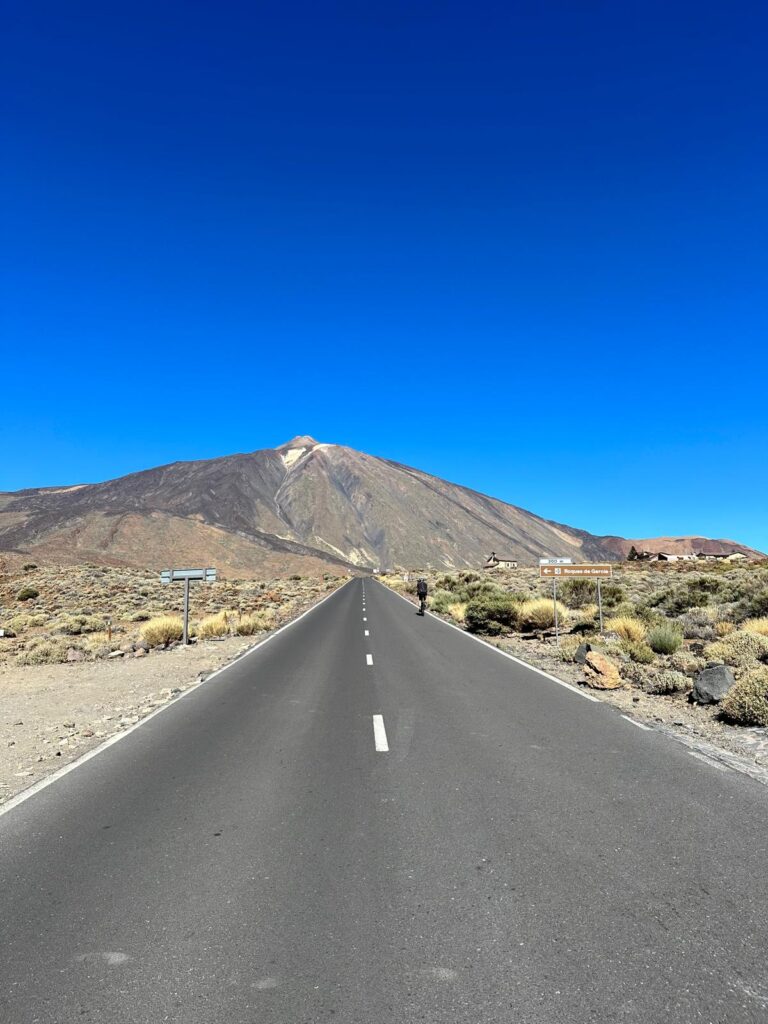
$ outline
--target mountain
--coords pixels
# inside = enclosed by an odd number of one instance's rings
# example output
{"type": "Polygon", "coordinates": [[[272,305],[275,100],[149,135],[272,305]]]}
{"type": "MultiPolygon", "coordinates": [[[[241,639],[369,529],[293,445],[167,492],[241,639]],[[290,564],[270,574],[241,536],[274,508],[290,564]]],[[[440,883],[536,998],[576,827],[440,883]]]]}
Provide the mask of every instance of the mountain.
{"type": "Polygon", "coordinates": [[[612,551],[622,559],[626,557],[633,546],[637,552],[645,551],[653,553],[664,552],[670,554],[682,555],[703,553],[710,555],[724,555],[740,552],[751,558],[764,558],[761,552],[730,540],[705,538],[697,536],[686,536],[682,537],[662,537],[638,539],[627,539],[619,537],[601,537],[601,544],[608,550],[612,551]]]}
{"type": "Polygon", "coordinates": [[[349,572],[361,567],[480,567],[491,551],[533,565],[541,555],[591,560],[622,558],[633,542],[614,537],[603,538],[542,518],[517,507],[395,462],[301,435],[277,448],[195,462],[178,462],[101,483],[0,493],[0,550],[20,558],[67,563],[89,562],[157,568],[170,565],[208,564],[231,576],[273,576],[285,573],[349,572]]]}

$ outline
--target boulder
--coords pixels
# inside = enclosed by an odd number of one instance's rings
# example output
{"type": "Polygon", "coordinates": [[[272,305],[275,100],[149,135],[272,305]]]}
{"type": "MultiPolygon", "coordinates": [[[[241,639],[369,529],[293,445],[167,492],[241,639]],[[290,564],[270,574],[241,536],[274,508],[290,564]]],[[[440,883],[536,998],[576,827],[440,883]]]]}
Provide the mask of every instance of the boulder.
{"type": "Polygon", "coordinates": [[[700,704],[713,704],[721,702],[736,682],[732,670],[728,666],[721,664],[709,665],[700,671],[696,677],[691,695],[691,700],[700,704]]]}
{"type": "Polygon", "coordinates": [[[107,656],[109,659],[123,658],[124,652],[119,650],[110,652],[107,656]]]}
{"type": "Polygon", "coordinates": [[[140,647],[133,653],[133,657],[136,658],[144,657],[147,655],[147,651],[144,648],[140,647]]]}
{"type": "Polygon", "coordinates": [[[586,660],[587,654],[594,650],[593,646],[589,643],[585,642],[585,643],[580,644],[575,653],[574,657],[574,661],[579,664],[584,664],[586,660]]]}
{"type": "Polygon", "coordinates": [[[623,684],[620,674],[616,665],[603,655],[591,650],[586,655],[584,666],[585,680],[590,687],[600,689],[611,689],[620,688],[623,684]]]}

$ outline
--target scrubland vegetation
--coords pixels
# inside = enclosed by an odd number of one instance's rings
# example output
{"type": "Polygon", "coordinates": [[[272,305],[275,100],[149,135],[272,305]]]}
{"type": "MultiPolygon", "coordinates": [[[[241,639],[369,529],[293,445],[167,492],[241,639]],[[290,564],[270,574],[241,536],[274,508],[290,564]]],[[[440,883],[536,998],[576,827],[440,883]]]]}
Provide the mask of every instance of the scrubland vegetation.
{"type": "MultiPolygon", "coordinates": [[[[126,655],[170,647],[182,640],[182,585],[162,585],[157,573],[135,569],[88,566],[40,567],[29,562],[20,573],[0,573],[0,662],[31,665],[102,659],[119,652],[126,655]]],[[[270,629],[294,615],[301,608],[344,581],[335,577],[305,578],[294,574],[290,579],[227,581],[191,586],[190,636],[202,640],[215,640],[230,636],[253,636],[270,629]]]]}
{"type": "MultiPolygon", "coordinates": [[[[551,582],[540,580],[536,568],[488,572],[426,573],[430,586],[430,609],[463,625],[468,631],[491,638],[529,641],[532,656],[544,648],[572,666],[585,645],[608,658],[620,674],[625,686],[653,695],[679,699],[688,697],[699,672],[708,665],[725,665],[732,671],[735,683],[719,707],[722,719],[747,726],[768,726],[768,562],[735,566],[678,564],[663,566],[616,565],[614,580],[602,584],[604,631],[600,634],[595,582],[585,580],[567,580],[559,584],[557,613],[561,644],[554,646],[554,610],[551,582]]],[[[413,594],[416,585],[394,574],[384,580],[396,589],[413,594]]]]}

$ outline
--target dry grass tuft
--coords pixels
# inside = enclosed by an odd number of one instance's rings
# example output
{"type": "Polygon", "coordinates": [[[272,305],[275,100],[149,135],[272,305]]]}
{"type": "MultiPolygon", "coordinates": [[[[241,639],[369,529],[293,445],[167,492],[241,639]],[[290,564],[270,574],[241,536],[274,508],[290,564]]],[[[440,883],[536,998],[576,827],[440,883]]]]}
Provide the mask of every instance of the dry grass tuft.
{"type": "Polygon", "coordinates": [[[629,616],[619,616],[607,620],[604,627],[609,631],[615,632],[622,639],[628,641],[637,643],[644,640],[646,635],[646,626],[640,619],[629,616]]]}
{"type": "Polygon", "coordinates": [[[144,625],[140,631],[141,638],[151,647],[158,646],[162,644],[167,645],[171,642],[181,640],[183,636],[183,623],[181,619],[173,616],[162,616],[151,620],[144,625]]]}

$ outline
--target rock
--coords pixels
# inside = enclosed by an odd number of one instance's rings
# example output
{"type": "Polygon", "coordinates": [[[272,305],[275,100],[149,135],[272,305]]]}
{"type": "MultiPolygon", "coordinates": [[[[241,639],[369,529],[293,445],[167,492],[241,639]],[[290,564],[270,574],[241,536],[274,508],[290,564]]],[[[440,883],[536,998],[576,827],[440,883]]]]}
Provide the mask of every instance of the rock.
{"type": "Polygon", "coordinates": [[[88,728],[82,731],[81,735],[84,737],[90,737],[94,736],[94,732],[92,729],[88,728]]]}
{"type": "Polygon", "coordinates": [[[577,649],[574,656],[574,661],[579,664],[584,664],[586,661],[587,654],[594,650],[593,646],[589,643],[584,642],[577,649]]]}
{"type": "Polygon", "coordinates": [[[67,662],[80,662],[85,660],[85,653],[81,650],[74,648],[69,648],[67,652],[66,659],[67,662]]]}
{"type": "Polygon", "coordinates": [[[75,722],[73,721],[62,722],[62,728],[67,729],[74,729],[75,727],[75,722]]]}
{"type": "Polygon", "coordinates": [[[122,653],[127,654],[132,654],[134,651],[134,645],[131,643],[127,643],[122,645],[119,649],[122,653]]]}
{"type": "Polygon", "coordinates": [[[709,665],[698,673],[692,689],[691,700],[700,704],[712,704],[721,702],[736,682],[731,669],[725,665],[709,665]]]}
{"type": "Polygon", "coordinates": [[[121,658],[124,656],[124,652],[120,650],[116,650],[118,651],[113,651],[108,654],[108,659],[112,659],[121,658]]]}
{"type": "Polygon", "coordinates": [[[147,655],[147,651],[142,648],[138,648],[137,650],[133,652],[133,657],[136,658],[144,657],[147,655]]]}
{"type": "Polygon", "coordinates": [[[617,667],[605,656],[591,650],[586,655],[584,666],[585,680],[590,687],[600,689],[611,689],[620,688],[623,684],[617,667]]]}

